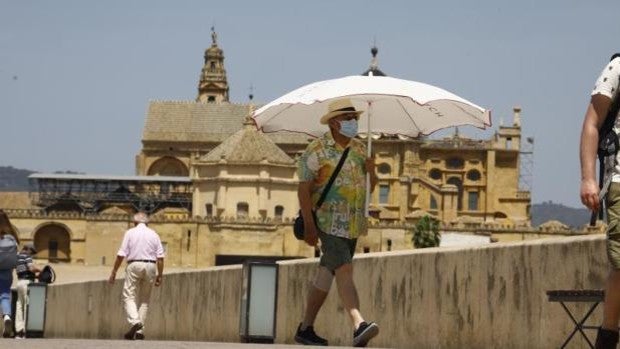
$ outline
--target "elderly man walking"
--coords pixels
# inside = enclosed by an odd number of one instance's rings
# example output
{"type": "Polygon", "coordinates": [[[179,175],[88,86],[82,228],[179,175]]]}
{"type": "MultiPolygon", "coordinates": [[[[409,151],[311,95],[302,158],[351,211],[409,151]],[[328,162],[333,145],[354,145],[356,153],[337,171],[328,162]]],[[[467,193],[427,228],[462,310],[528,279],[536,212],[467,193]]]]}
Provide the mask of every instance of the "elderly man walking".
{"type": "Polygon", "coordinates": [[[367,220],[365,216],[366,174],[370,174],[371,189],[377,182],[375,171],[374,160],[366,157],[366,146],[355,138],[358,130],[357,123],[361,111],[357,111],[348,98],[332,102],[329,106],[329,112],[321,117],[320,123],[329,126],[329,131],[319,138],[311,142],[299,160],[298,169],[300,181],[298,192],[301,210],[304,220],[305,242],[314,247],[320,238],[323,253],[315,279],[309,291],[304,317],[295,334],[295,339],[299,344],[328,346],[328,341],[315,333],[313,327],[315,319],[326,298],[335,276],[341,301],[353,324],[353,346],[364,347],[380,330],[375,322],[366,322],[362,316],[356,286],[353,281],[353,270],[352,259],[356,248],[357,238],[367,233],[367,220]],[[317,209],[315,205],[330,181],[330,177],[338,170],[338,163],[342,163],[341,170],[326,194],[324,203],[317,209]]]}
{"type": "Polygon", "coordinates": [[[134,217],[135,227],[126,231],[115,261],[112,272],[109,278],[109,283],[113,284],[116,277],[116,273],[125,258],[127,259],[127,266],[125,272],[125,278],[122,295],[125,311],[130,328],[123,337],[129,340],[144,339],[144,329],[152,286],[160,286],[162,282],[162,277],[164,266],[164,251],[160,238],[154,230],[147,227],[148,217],[144,212],[138,212],[134,217]]]}

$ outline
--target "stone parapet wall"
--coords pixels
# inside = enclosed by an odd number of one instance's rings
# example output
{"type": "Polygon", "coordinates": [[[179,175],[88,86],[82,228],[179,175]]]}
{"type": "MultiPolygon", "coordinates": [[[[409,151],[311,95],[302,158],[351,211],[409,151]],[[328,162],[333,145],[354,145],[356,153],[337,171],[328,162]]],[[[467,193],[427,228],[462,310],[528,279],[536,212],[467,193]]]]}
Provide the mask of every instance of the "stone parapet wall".
{"type": "MultiPolygon", "coordinates": [[[[365,254],[354,258],[355,279],[358,288],[362,312],[367,319],[378,322],[382,328],[379,336],[372,342],[373,346],[392,348],[547,348],[559,346],[574,327],[558,303],[548,303],[545,291],[553,289],[587,289],[603,287],[607,270],[604,237],[599,235],[496,244],[473,248],[429,249],[365,254]]],[[[146,329],[149,339],[238,342],[239,306],[241,287],[241,266],[231,266],[165,275],[163,287],[155,289],[146,329]]],[[[126,329],[120,300],[121,280],[112,286],[103,281],[50,286],[49,290],[46,326],[46,337],[120,338],[126,329]]],[[[302,316],[307,287],[317,267],[317,259],[279,262],[279,269],[276,343],[292,343],[295,329],[302,316]]],[[[351,325],[333,288],[317,320],[316,330],[329,339],[331,345],[351,345],[351,325]]],[[[587,344],[576,336],[570,348],[582,348],[587,344]]],[[[602,310],[598,309],[591,319],[593,324],[600,323],[602,310]]],[[[586,304],[574,308],[577,315],[586,310],[586,304]]]]}

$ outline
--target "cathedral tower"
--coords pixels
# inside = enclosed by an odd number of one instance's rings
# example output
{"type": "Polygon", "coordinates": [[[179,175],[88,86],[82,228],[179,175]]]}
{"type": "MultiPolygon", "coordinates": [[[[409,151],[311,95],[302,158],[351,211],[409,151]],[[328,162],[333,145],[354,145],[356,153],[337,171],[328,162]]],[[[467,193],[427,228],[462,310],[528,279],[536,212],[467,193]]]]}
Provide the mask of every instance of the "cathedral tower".
{"type": "Polygon", "coordinates": [[[229,102],[229,89],[226,72],[224,68],[224,59],[223,50],[218,47],[217,42],[217,34],[212,26],[212,44],[205,52],[204,56],[205,62],[201,74],[198,90],[197,102],[216,103],[229,102]]]}

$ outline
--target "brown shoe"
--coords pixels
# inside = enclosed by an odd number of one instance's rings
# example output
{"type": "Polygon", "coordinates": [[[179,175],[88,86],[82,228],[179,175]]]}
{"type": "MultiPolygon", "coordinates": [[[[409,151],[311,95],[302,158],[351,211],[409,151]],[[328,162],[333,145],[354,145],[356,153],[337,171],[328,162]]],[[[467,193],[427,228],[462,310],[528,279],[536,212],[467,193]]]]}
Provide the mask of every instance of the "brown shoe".
{"type": "Polygon", "coordinates": [[[143,324],[139,322],[135,324],[134,324],[126,334],[125,332],[124,338],[127,340],[133,340],[135,339],[136,333],[137,331],[143,328],[143,324]]]}

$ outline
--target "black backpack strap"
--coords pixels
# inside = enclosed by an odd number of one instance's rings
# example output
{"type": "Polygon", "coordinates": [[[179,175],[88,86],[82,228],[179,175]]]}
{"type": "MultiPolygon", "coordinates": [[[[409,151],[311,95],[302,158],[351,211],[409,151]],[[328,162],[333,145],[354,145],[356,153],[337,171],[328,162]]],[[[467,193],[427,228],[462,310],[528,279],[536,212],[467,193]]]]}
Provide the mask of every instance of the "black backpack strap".
{"type": "Polygon", "coordinates": [[[317,210],[323,203],[332,185],[341,169],[348,154],[351,147],[347,147],[344,151],[341,157],[337,166],[333,172],[318,201],[316,206],[317,210]]]}

